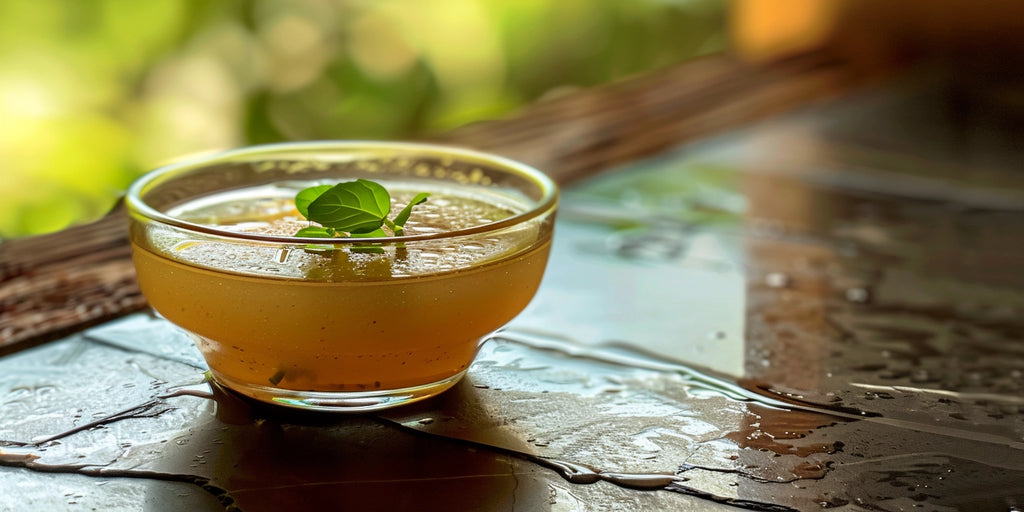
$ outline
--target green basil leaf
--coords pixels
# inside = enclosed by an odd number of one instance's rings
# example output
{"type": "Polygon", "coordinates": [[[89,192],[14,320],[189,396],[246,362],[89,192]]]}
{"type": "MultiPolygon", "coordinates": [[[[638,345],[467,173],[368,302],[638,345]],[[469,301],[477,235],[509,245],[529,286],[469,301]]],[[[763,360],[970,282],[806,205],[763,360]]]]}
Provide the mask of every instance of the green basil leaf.
{"type": "Polygon", "coordinates": [[[400,211],[393,221],[396,226],[404,227],[404,226],[411,214],[413,207],[422,203],[425,202],[430,195],[429,193],[419,193],[410,201],[408,205],[400,211]]]}
{"type": "Polygon", "coordinates": [[[351,233],[362,233],[371,232],[379,228],[391,210],[390,195],[381,185],[371,181],[361,179],[338,184],[325,191],[308,205],[309,219],[324,226],[351,233]]]}
{"type": "Polygon", "coordinates": [[[309,219],[308,207],[311,203],[326,191],[333,187],[325,184],[311,187],[304,189],[297,194],[295,198],[295,206],[300,213],[306,218],[309,219]]]}

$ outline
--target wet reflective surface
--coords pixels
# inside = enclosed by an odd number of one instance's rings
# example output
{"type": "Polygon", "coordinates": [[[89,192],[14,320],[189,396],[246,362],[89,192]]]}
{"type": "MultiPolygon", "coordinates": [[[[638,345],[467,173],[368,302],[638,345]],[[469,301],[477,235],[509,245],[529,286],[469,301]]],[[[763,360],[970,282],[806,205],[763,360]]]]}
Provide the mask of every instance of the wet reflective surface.
{"type": "Polygon", "coordinates": [[[914,119],[925,130],[898,137],[868,123],[879,112],[901,119],[886,98],[867,97],[855,108],[810,112],[593,178],[566,190],[546,281],[528,310],[484,346],[464,382],[436,399],[376,416],[297,414],[248,402],[205,383],[203,362],[189,340],[159,318],[139,314],[0,360],[0,510],[270,510],[314,508],[368,510],[885,510],[1024,510],[1024,174],[1013,168],[1012,144],[977,133],[941,133],[942,119],[914,119]]]}

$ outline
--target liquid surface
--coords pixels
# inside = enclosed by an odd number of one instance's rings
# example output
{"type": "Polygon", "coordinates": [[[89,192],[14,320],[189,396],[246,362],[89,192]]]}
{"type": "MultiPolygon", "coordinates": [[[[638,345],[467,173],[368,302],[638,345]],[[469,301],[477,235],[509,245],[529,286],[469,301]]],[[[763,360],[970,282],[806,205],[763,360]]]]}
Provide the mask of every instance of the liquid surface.
{"type": "MultiPolygon", "coordinates": [[[[184,263],[231,272],[268,277],[325,280],[395,278],[449,271],[484,263],[524,248],[537,233],[535,223],[488,235],[412,243],[396,257],[395,247],[387,247],[385,255],[346,250],[338,254],[297,245],[292,247],[266,246],[250,243],[231,244],[153,227],[148,234],[148,244],[152,250],[184,263]]],[[[233,231],[278,236],[293,236],[299,229],[315,224],[305,220],[294,207],[293,197],[299,190],[316,183],[287,183],[240,190],[204,198],[181,205],[169,211],[169,215],[191,222],[233,231]]],[[[431,197],[426,202],[416,206],[405,227],[405,235],[435,234],[465,229],[495,222],[526,211],[529,207],[526,200],[509,194],[468,187],[382,182],[392,195],[392,218],[419,192],[431,192],[431,197]]]]}

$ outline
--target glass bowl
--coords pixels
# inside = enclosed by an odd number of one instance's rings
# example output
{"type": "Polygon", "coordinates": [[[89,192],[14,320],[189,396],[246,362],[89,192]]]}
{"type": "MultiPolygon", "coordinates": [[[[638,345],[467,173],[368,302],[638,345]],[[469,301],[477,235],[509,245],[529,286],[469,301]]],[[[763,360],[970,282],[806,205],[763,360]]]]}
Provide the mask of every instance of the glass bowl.
{"type": "Polygon", "coordinates": [[[299,408],[338,411],[370,411],[424,399],[450,388],[465,374],[484,338],[516,316],[531,301],[544,273],[552,237],[558,194],[555,184],[540,171],[508,159],[468,150],[425,144],[370,142],[304,142],[250,147],[163,167],[138,179],[126,193],[133,259],[141,289],[155,311],[192,335],[218,384],[258,400],[299,408]],[[382,184],[391,193],[392,217],[418,192],[430,192],[429,200],[414,208],[402,236],[313,238],[293,237],[297,229],[310,225],[294,208],[295,193],[309,186],[350,181],[363,178],[382,184]]]}

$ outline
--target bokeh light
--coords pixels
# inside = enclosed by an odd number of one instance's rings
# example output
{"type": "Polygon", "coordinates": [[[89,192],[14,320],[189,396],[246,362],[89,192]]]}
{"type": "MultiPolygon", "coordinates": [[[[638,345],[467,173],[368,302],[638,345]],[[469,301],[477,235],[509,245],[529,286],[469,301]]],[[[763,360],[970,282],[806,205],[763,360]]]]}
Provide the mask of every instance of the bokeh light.
{"type": "Polygon", "coordinates": [[[331,0],[192,2],[176,0],[38,0],[0,3],[0,219],[0,237],[7,238],[52,231],[98,217],[110,209],[129,182],[144,170],[199,152],[273,141],[319,139],[404,139],[424,136],[479,120],[503,116],[555,89],[599,84],[723,49],[725,0],[563,0],[557,3],[539,0],[331,0]]]}

